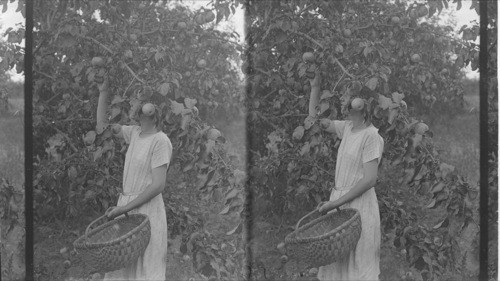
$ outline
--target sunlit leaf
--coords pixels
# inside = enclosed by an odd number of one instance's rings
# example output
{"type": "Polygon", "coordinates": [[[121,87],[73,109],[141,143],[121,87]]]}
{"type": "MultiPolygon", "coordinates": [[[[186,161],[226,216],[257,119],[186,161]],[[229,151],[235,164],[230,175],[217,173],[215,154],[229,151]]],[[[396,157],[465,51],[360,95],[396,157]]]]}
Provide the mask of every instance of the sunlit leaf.
{"type": "Polygon", "coordinates": [[[313,116],[308,116],[304,121],[304,127],[307,131],[308,130],[313,126],[316,121],[316,118],[312,117],[313,116]]]}
{"type": "Polygon", "coordinates": [[[437,229],[443,227],[447,227],[448,223],[448,217],[446,217],[446,218],[437,224],[433,226],[433,229],[437,229]]]}
{"type": "Polygon", "coordinates": [[[171,111],[176,115],[180,115],[183,111],[185,108],[183,104],[172,100],[171,103],[171,111]]]}
{"type": "Polygon", "coordinates": [[[454,166],[448,164],[443,162],[443,163],[440,164],[440,170],[442,174],[443,177],[445,177],[449,174],[453,172],[454,172],[455,168],[454,166]]]}
{"type": "Polygon", "coordinates": [[[170,91],[170,83],[164,83],[160,85],[159,90],[160,94],[163,96],[167,96],[170,91]]]}
{"type": "Polygon", "coordinates": [[[186,98],[185,97],[184,102],[186,106],[186,108],[191,109],[197,104],[197,100],[196,99],[186,98]]]}
{"type": "Polygon", "coordinates": [[[228,235],[232,235],[232,234],[241,232],[242,227],[241,224],[240,222],[237,226],[225,234],[228,235]]]}
{"type": "Polygon", "coordinates": [[[382,109],[384,110],[390,108],[388,107],[392,104],[392,100],[390,98],[383,96],[385,95],[379,94],[378,97],[378,106],[382,109]]]}
{"type": "Polygon", "coordinates": [[[299,126],[297,127],[296,127],[293,133],[292,137],[297,140],[303,139],[302,138],[304,134],[305,130],[305,128],[303,126],[299,126]]]}
{"type": "Polygon", "coordinates": [[[374,77],[370,78],[366,83],[365,86],[369,88],[370,90],[374,91],[376,88],[378,84],[378,78],[374,77]]]}
{"type": "Polygon", "coordinates": [[[309,153],[311,147],[309,143],[310,142],[306,142],[302,147],[300,151],[300,155],[303,156],[308,153],[309,153]]]}
{"type": "Polygon", "coordinates": [[[320,100],[326,99],[334,96],[334,95],[331,91],[327,90],[323,90],[322,94],[320,98],[320,100]]]}
{"type": "Polygon", "coordinates": [[[401,94],[397,92],[393,92],[392,95],[392,99],[396,104],[400,104],[401,102],[404,98],[404,94],[401,94]]]}
{"type": "Polygon", "coordinates": [[[437,183],[432,187],[431,193],[433,193],[434,194],[439,192],[443,190],[443,188],[447,185],[443,182],[441,181],[437,183]]]}

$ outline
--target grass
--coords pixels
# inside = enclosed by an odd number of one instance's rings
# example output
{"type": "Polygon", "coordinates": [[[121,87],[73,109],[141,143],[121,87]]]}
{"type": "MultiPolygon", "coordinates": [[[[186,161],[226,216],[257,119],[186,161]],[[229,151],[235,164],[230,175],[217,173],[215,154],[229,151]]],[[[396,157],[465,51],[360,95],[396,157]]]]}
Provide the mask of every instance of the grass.
{"type": "Polygon", "coordinates": [[[0,116],[0,177],[5,178],[15,185],[22,185],[24,182],[24,119],[22,114],[13,115],[18,110],[22,110],[23,99],[17,99],[14,101],[13,99],[11,104],[13,105],[12,112],[0,116]]]}

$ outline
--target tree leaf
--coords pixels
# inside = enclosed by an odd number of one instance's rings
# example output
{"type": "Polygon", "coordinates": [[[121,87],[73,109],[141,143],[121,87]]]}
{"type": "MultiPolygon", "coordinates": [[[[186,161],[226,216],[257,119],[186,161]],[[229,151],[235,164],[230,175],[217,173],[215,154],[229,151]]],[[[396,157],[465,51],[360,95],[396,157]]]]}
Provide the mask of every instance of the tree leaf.
{"type": "Polygon", "coordinates": [[[318,109],[320,109],[319,114],[322,114],[323,113],[330,108],[330,104],[326,101],[322,101],[320,104],[320,108],[318,109]]]}
{"type": "Polygon", "coordinates": [[[231,206],[227,206],[218,214],[220,215],[224,215],[228,213],[231,206]]]}
{"type": "Polygon", "coordinates": [[[370,46],[366,46],[363,51],[363,54],[366,58],[373,50],[374,49],[370,46]]]}
{"type": "Polygon", "coordinates": [[[378,99],[378,106],[384,110],[390,108],[388,107],[392,104],[392,100],[390,98],[383,96],[385,95],[379,94],[378,99]]]}
{"type": "Polygon", "coordinates": [[[197,103],[197,100],[196,99],[186,98],[185,97],[184,102],[185,104],[188,109],[192,109],[197,103]]]}
{"type": "Polygon", "coordinates": [[[399,109],[397,108],[393,108],[389,110],[388,122],[389,124],[393,124],[394,119],[396,118],[399,112],[399,109]]]}
{"type": "Polygon", "coordinates": [[[174,113],[176,115],[180,115],[183,111],[185,109],[184,105],[173,100],[171,100],[171,107],[172,113],[174,113]]]}
{"type": "Polygon", "coordinates": [[[77,169],[73,166],[71,166],[68,170],[68,177],[71,179],[76,179],[78,175],[77,169]]]}
{"type": "Polygon", "coordinates": [[[305,130],[305,128],[303,126],[299,126],[297,127],[296,127],[293,133],[292,137],[297,140],[303,139],[302,138],[304,134],[305,130]]]}
{"type": "Polygon", "coordinates": [[[328,90],[323,90],[322,94],[320,98],[320,100],[321,100],[332,97],[335,95],[330,91],[328,90]]]}
{"type": "Polygon", "coordinates": [[[181,124],[181,128],[182,130],[186,130],[188,125],[189,125],[192,119],[192,115],[188,114],[184,114],[182,115],[181,124]]]}
{"type": "Polygon", "coordinates": [[[303,185],[299,186],[299,187],[296,192],[298,194],[304,193],[308,190],[307,186],[303,185]]]}
{"type": "Polygon", "coordinates": [[[124,101],[126,101],[119,95],[115,95],[111,103],[111,105],[112,105],[123,102],[124,101]]]}
{"type": "Polygon", "coordinates": [[[431,193],[433,193],[434,194],[439,192],[443,190],[443,188],[447,185],[442,181],[441,181],[437,183],[432,187],[431,193]]]}
{"type": "Polygon", "coordinates": [[[155,60],[158,64],[158,62],[161,58],[162,60],[165,54],[163,52],[157,51],[155,54],[155,60]]]}
{"type": "Polygon", "coordinates": [[[159,91],[162,96],[167,96],[170,90],[170,83],[164,82],[166,83],[161,84],[159,88],[159,91]]]}
{"type": "Polygon", "coordinates": [[[311,128],[314,124],[316,120],[317,119],[311,116],[308,116],[304,121],[304,128],[307,130],[311,128]]]}
{"type": "Polygon", "coordinates": [[[433,229],[439,229],[441,227],[446,227],[448,224],[448,217],[446,217],[446,218],[437,224],[433,226],[433,229]]]}
{"type": "Polygon", "coordinates": [[[102,147],[96,147],[98,148],[94,151],[93,156],[93,160],[96,161],[102,157],[103,151],[102,147]]]}
{"type": "Polygon", "coordinates": [[[436,203],[436,200],[435,199],[431,199],[433,200],[425,207],[428,209],[430,209],[434,207],[436,203]]]}
{"type": "Polygon", "coordinates": [[[378,84],[378,78],[374,77],[370,78],[365,84],[365,86],[369,88],[370,90],[374,91],[376,88],[378,84]]]}
{"type": "Polygon", "coordinates": [[[92,130],[92,131],[87,132],[87,133],[84,138],[84,142],[86,145],[90,145],[95,142],[96,136],[96,132],[92,130]]]}
{"type": "Polygon", "coordinates": [[[115,118],[116,117],[121,114],[121,108],[117,107],[112,107],[111,112],[110,118],[111,120],[115,118]]]}
{"type": "Polygon", "coordinates": [[[237,223],[239,224],[234,228],[225,234],[227,235],[231,235],[238,232],[238,233],[240,232],[242,227],[241,228],[241,223],[237,223]]]}
{"type": "Polygon", "coordinates": [[[404,98],[404,94],[401,94],[397,92],[393,92],[392,95],[392,99],[396,104],[400,104],[401,102],[404,98]]]}
{"type": "Polygon", "coordinates": [[[229,200],[234,198],[239,194],[239,190],[235,188],[233,188],[226,196],[224,200],[225,200],[225,204],[227,204],[229,200]]]}
{"type": "Polygon", "coordinates": [[[448,174],[452,173],[455,169],[455,167],[444,162],[440,164],[440,170],[442,174],[443,177],[445,178],[448,174]]]}
{"type": "Polygon", "coordinates": [[[306,142],[302,147],[300,151],[300,155],[303,156],[308,153],[309,153],[310,149],[310,145],[309,142],[306,142]]]}
{"type": "Polygon", "coordinates": [[[419,146],[422,140],[423,136],[419,134],[415,134],[412,138],[413,144],[413,148],[415,148],[419,146]]]}

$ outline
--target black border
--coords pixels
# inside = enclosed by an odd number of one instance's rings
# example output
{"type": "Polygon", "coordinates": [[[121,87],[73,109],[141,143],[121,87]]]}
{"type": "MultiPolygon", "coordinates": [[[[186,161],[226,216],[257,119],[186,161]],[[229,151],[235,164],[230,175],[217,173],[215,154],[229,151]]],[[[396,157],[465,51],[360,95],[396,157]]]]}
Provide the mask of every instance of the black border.
{"type": "Polygon", "coordinates": [[[25,276],[25,280],[34,280],[33,245],[33,179],[32,134],[32,61],[33,39],[32,35],[33,25],[33,0],[27,0],[25,3],[26,29],[25,34],[25,47],[24,70],[25,79],[24,90],[25,105],[24,103],[25,121],[24,127],[25,129],[25,210],[26,231],[25,260],[26,271],[25,276]]]}

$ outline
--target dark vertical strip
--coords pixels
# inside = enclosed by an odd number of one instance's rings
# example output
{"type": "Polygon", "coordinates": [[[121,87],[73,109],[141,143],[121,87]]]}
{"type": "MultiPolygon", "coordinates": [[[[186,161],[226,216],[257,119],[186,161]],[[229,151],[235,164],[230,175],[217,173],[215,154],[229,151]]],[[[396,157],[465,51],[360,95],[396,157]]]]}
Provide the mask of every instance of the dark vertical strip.
{"type": "Polygon", "coordinates": [[[488,76],[488,56],[487,49],[488,45],[487,28],[488,23],[487,10],[487,1],[480,1],[480,53],[479,57],[480,61],[479,69],[480,75],[480,145],[480,203],[480,265],[479,280],[487,280],[488,276],[488,169],[488,137],[488,76]]]}
{"type": "Polygon", "coordinates": [[[24,73],[25,77],[24,92],[25,103],[24,107],[25,117],[25,184],[25,210],[26,232],[25,262],[26,266],[26,280],[34,280],[33,245],[33,186],[32,175],[33,171],[32,152],[32,61],[33,39],[32,35],[33,25],[33,6],[34,0],[27,0],[25,8],[26,21],[25,42],[25,48],[24,73]]]}
{"type": "MultiPolygon", "coordinates": [[[[251,179],[251,165],[252,161],[251,156],[252,149],[253,151],[251,134],[253,133],[248,130],[251,121],[249,118],[249,114],[247,114],[246,119],[246,134],[247,168],[247,175],[245,209],[245,222],[246,230],[245,243],[246,261],[245,276],[245,280],[251,280],[252,256],[251,244],[252,232],[252,204],[251,179]]],[[[244,18],[245,24],[244,29],[245,39],[247,47],[251,41],[251,34],[249,34],[250,28],[250,17],[249,12],[250,10],[251,0],[246,0],[244,10],[244,18]]],[[[247,79],[245,79],[246,83],[245,87],[246,93],[246,104],[249,105],[250,91],[250,86],[247,79]]],[[[248,53],[244,54],[248,56],[248,53]]]]}

